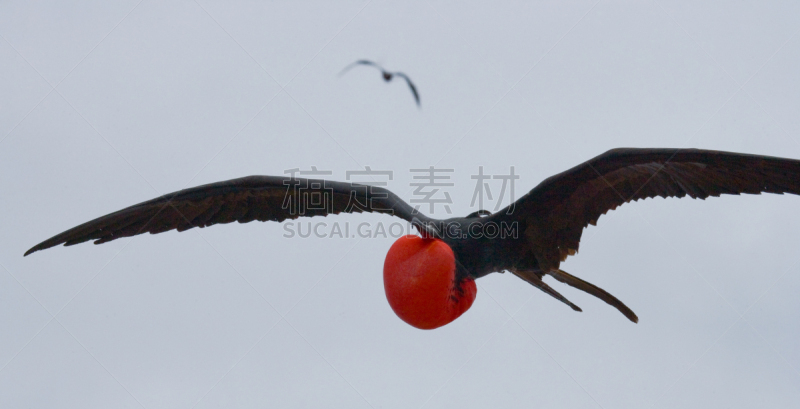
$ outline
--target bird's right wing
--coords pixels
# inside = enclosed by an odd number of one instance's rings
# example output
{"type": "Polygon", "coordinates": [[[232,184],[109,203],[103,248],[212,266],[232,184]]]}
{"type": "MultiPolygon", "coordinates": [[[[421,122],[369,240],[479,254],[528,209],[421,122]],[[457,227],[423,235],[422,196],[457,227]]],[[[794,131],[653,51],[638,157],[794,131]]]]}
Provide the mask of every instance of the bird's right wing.
{"type": "Polygon", "coordinates": [[[412,207],[391,192],[380,187],[313,179],[267,176],[251,176],[191,188],[172,193],[111,213],[68,230],[45,241],[28,250],[25,255],[61,244],[72,245],[92,240],[97,244],[148,232],[154,234],[172,230],[183,231],[193,228],[233,222],[246,223],[254,220],[279,222],[284,220],[307,216],[324,216],[330,214],[361,212],[374,212],[394,215],[410,222],[416,217],[427,220],[425,216],[416,213],[412,207]]]}
{"type": "Polygon", "coordinates": [[[757,194],[762,192],[800,194],[800,160],[717,151],[692,149],[648,149],[620,148],[609,151],[562,173],[550,177],[510,206],[490,217],[524,223],[528,249],[543,272],[555,271],[566,257],[577,252],[582,231],[588,224],[595,224],[600,216],[627,202],[654,197],[689,197],[702,199],[723,194],[757,194]]]}

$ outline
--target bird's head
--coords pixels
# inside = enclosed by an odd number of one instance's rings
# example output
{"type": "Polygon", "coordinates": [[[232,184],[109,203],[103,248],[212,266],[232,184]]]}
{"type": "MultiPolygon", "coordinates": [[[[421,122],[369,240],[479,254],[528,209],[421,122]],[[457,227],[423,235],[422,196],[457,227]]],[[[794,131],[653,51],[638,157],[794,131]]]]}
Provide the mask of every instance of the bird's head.
{"type": "Polygon", "coordinates": [[[397,316],[407,323],[419,329],[434,329],[450,323],[470,308],[477,294],[477,286],[472,278],[457,279],[454,251],[443,241],[435,238],[424,238],[412,235],[408,235],[400,238],[392,245],[386,257],[384,267],[384,286],[388,302],[397,316]]]}
{"type": "Polygon", "coordinates": [[[382,74],[383,78],[385,81],[389,81],[391,80],[393,75],[391,73],[384,71],[382,74]]]}

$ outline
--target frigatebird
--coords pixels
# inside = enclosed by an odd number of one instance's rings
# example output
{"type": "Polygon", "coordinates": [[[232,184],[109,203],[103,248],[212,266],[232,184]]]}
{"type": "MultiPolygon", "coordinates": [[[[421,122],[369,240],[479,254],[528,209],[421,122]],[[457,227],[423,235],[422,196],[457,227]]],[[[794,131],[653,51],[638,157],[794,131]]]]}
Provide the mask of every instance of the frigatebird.
{"type": "Polygon", "coordinates": [[[611,150],[566,171],[548,178],[506,208],[493,214],[482,210],[464,217],[438,220],[423,215],[390,191],[380,187],[330,181],[270,176],[252,176],[204,185],[179,191],[114,212],[65,231],[31,248],[25,255],[61,244],[68,246],[92,240],[98,244],[147,232],[152,234],[232,222],[246,223],[254,220],[279,222],[304,216],[322,216],[347,212],[374,212],[394,215],[411,223],[421,234],[403,236],[391,246],[384,263],[384,283],[387,299],[394,312],[410,325],[423,329],[440,327],[456,319],[472,305],[478,291],[474,280],[494,272],[508,271],[578,311],[582,310],[543,281],[545,275],[597,297],[616,308],[634,323],[639,320],[632,310],[606,291],[560,269],[560,263],[578,251],[582,230],[590,224],[595,225],[600,216],[627,202],[656,197],[689,197],[702,199],[723,194],[800,193],[800,160],[698,149],[649,149],[622,148],[611,150]],[[309,206],[312,197],[325,198],[323,206],[309,206]]]}
{"type": "Polygon", "coordinates": [[[405,79],[413,95],[418,107],[420,106],[420,99],[416,88],[408,76],[401,72],[392,72],[388,71],[378,64],[368,60],[359,60],[344,68],[339,75],[342,75],[357,65],[373,66],[380,70],[383,78],[385,82],[389,82],[396,76],[405,79]]]}

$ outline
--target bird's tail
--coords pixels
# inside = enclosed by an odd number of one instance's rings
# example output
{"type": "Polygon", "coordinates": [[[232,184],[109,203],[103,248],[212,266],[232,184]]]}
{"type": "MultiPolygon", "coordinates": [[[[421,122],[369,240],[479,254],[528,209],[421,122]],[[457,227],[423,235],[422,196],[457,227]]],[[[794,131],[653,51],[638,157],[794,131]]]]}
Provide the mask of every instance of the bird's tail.
{"type": "Polygon", "coordinates": [[[630,320],[635,323],[638,323],[638,318],[634,312],[618,299],[604,290],[596,286],[570,274],[562,270],[559,269],[550,271],[546,274],[549,274],[559,281],[588,293],[604,301],[617,309],[630,320]]]}
{"type": "Polygon", "coordinates": [[[579,307],[571,302],[562,295],[542,281],[542,274],[534,271],[521,270],[517,271],[512,269],[511,272],[515,275],[551,296],[566,304],[576,311],[582,311],[579,307]]]}

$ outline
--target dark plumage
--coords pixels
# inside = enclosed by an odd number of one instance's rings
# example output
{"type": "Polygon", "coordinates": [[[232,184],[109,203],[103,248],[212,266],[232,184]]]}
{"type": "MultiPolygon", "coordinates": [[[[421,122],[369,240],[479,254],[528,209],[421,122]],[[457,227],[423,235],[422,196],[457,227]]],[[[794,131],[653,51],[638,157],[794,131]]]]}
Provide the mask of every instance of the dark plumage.
{"type": "Polygon", "coordinates": [[[380,70],[382,74],[382,78],[387,82],[391,81],[394,76],[400,77],[404,79],[407,83],[413,95],[415,100],[418,107],[420,106],[420,99],[416,88],[408,76],[401,72],[390,72],[386,70],[381,66],[371,61],[365,60],[359,60],[344,68],[339,75],[342,75],[351,69],[355,66],[360,65],[374,66],[380,70]]]}
{"type": "Polygon", "coordinates": [[[582,231],[589,224],[595,224],[600,216],[627,202],[654,197],[689,197],[703,199],[721,194],[800,193],[800,160],[696,149],[642,149],[624,148],[611,150],[573,168],[547,179],[507,208],[488,216],[484,210],[462,218],[435,220],[417,212],[408,204],[386,189],[347,183],[266,176],[254,176],[210,184],[175,192],[101,217],[61,233],[31,248],[25,255],[61,244],[70,245],[92,240],[97,244],[146,232],[157,233],[175,229],[179,231],[222,223],[260,221],[280,221],[301,217],[365,211],[392,214],[410,222],[425,236],[439,238],[451,247],[455,256],[458,276],[478,278],[493,272],[509,271],[576,310],[581,310],[541,280],[545,275],[591,294],[614,306],[633,322],[639,321],[636,315],[620,301],[605,291],[559,269],[561,262],[578,251],[582,231]],[[479,237],[476,233],[489,223],[517,226],[517,236],[504,238],[479,237]],[[328,195],[327,205],[324,209],[304,207],[312,194],[328,195]]]}

